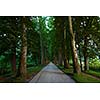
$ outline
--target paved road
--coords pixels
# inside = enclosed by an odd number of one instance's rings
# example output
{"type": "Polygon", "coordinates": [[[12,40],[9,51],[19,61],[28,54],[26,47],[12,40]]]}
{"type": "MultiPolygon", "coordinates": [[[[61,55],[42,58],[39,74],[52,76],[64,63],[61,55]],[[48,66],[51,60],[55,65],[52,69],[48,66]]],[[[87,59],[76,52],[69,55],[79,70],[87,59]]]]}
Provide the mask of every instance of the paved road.
{"type": "Polygon", "coordinates": [[[75,81],[69,77],[69,76],[65,74],[60,70],[51,62],[52,63],[50,63],[37,74],[30,82],[31,83],[75,83],[75,81]]]}

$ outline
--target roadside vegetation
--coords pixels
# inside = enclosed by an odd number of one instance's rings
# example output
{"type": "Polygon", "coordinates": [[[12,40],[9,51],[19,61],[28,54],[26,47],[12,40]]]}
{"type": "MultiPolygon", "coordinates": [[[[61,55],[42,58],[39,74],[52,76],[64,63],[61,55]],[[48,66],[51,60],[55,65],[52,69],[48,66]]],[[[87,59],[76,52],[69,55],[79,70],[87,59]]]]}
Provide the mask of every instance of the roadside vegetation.
{"type": "Polygon", "coordinates": [[[76,74],[73,72],[73,68],[69,68],[69,69],[64,68],[64,66],[58,66],[58,68],[64,72],[64,73],[68,75],[78,83],[100,83],[100,73],[94,72],[96,71],[92,71],[90,70],[85,73],[83,72],[79,73],[81,74],[76,74]],[[87,73],[87,74],[86,75],[86,73],[87,73]],[[89,74],[90,74],[90,75],[89,76],[89,74]],[[95,76],[96,76],[96,77],[95,78],[95,76]],[[97,77],[99,78],[96,78],[97,77]]]}
{"type": "Polygon", "coordinates": [[[40,66],[42,65],[38,66],[31,66],[27,68],[27,79],[26,80],[19,76],[18,77],[14,76],[12,72],[9,72],[9,74],[4,74],[0,76],[0,82],[3,83],[24,83],[29,82],[40,70],[41,72],[41,69],[45,66],[40,66]]]}

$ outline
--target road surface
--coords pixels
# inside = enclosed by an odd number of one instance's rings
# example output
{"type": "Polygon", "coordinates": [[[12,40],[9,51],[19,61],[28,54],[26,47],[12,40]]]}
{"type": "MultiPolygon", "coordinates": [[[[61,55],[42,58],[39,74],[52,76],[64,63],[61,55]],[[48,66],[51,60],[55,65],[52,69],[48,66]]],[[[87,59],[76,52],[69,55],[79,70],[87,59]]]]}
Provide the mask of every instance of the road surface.
{"type": "Polygon", "coordinates": [[[30,82],[31,83],[75,83],[75,81],[69,77],[69,76],[65,74],[60,70],[58,69],[56,65],[55,65],[51,62],[44,68],[35,76],[33,78],[30,82]]]}

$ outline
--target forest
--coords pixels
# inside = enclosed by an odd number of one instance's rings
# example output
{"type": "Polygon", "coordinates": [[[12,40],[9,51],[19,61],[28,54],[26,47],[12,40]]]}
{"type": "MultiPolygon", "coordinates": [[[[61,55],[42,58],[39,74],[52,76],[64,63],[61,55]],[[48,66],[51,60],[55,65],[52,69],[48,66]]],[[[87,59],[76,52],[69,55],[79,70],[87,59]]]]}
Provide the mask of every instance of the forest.
{"type": "Polygon", "coordinates": [[[3,83],[7,82],[8,83],[23,83],[27,82],[46,66],[48,64],[51,62],[55,64],[56,66],[66,74],[73,78],[76,82],[83,83],[100,82],[100,17],[98,16],[0,16],[0,82],[3,83]]]}

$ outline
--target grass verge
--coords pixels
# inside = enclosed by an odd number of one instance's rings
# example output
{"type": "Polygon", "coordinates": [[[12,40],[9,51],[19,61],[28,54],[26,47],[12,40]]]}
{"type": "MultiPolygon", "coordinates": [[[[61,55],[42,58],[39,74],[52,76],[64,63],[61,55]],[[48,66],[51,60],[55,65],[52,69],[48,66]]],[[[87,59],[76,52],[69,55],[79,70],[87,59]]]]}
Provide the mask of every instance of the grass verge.
{"type": "Polygon", "coordinates": [[[86,71],[86,73],[97,77],[100,78],[100,72],[92,71],[93,70],[90,70],[86,71]]]}
{"type": "Polygon", "coordinates": [[[35,67],[31,67],[27,68],[27,80],[25,80],[21,77],[10,77],[12,76],[6,77],[8,76],[4,77],[1,77],[1,78],[0,82],[3,83],[26,83],[27,82],[32,78],[39,72],[41,71],[41,69],[45,66],[33,66],[35,67]]]}
{"type": "Polygon", "coordinates": [[[75,74],[73,75],[73,79],[78,83],[100,83],[100,80],[97,79],[93,77],[86,74],[81,73],[79,74],[75,74]]]}
{"type": "Polygon", "coordinates": [[[85,74],[83,73],[77,74],[73,73],[73,68],[69,68],[69,69],[64,68],[64,66],[59,66],[57,67],[65,73],[65,74],[70,75],[71,75],[72,80],[73,79],[78,83],[100,83],[100,80],[88,75],[89,74],[85,74]]]}
{"type": "Polygon", "coordinates": [[[68,69],[64,68],[64,66],[59,66],[57,67],[65,73],[65,74],[69,75],[73,75],[73,68],[72,67],[68,69]]]}

